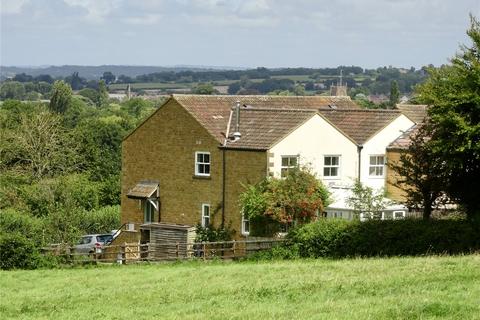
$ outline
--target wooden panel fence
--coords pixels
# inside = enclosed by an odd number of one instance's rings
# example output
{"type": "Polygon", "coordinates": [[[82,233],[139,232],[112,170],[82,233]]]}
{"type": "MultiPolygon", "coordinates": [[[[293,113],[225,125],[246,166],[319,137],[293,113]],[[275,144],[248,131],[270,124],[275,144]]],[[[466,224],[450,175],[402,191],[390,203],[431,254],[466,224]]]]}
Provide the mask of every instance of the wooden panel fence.
{"type": "Polygon", "coordinates": [[[99,262],[124,264],[151,261],[195,260],[196,259],[204,260],[219,259],[236,259],[244,257],[256,252],[270,249],[283,243],[283,239],[266,239],[262,240],[227,241],[217,242],[171,242],[157,243],[153,246],[149,244],[131,243],[124,243],[120,245],[113,245],[105,246],[91,253],[76,252],[75,247],[59,246],[44,248],[44,253],[62,257],[66,263],[76,264],[77,263],[95,263],[99,262]]]}

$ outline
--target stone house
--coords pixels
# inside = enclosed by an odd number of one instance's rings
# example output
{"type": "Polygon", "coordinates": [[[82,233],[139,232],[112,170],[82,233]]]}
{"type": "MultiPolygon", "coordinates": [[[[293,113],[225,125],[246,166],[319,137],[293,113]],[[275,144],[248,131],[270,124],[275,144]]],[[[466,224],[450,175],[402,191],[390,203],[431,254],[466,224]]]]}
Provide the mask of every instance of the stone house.
{"type": "Polygon", "coordinates": [[[347,97],[229,96],[173,95],[154,113],[125,138],[122,144],[122,192],[121,201],[122,223],[133,223],[137,225],[154,222],[163,222],[194,226],[199,223],[203,225],[228,226],[236,232],[236,239],[249,233],[249,222],[242,217],[237,198],[247,184],[255,183],[269,175],[280,176],[291,167],[303,162],[310,164],[319,177],[329,187],[344,186],[357,178],[376,188],[385,186],[385,147],[415,123],[398,111],[362,110],[347,97]]]}

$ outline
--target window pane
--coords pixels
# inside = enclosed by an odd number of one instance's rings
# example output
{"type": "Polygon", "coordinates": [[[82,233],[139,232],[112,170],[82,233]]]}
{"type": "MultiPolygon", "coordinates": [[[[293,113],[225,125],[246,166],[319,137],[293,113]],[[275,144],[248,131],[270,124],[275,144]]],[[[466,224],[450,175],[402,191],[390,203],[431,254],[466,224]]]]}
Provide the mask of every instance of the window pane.
{"type": "Polygon", "coordinates": [[[325,165],[331,165],[331,162],[332,158],[330,157],[325,157],[324,160],[325,165]]]}
{"type": "Polygon", "coordinates": [[[297,164],[297,158],[295,157],[291,157],[290,160],[290,166],[296,166],[297,164]]]}
{"type": "Polygon", "coordinates": [[[206,174],[210,174],[210,166],[211,165],[207,164],[205,165],[204,166],[204,173],[206,174]]]}
{"type": "Polygon", "coordinates": [[[285,167],[288,166],[288,157],[282,157],[282,163],[281,165],[285,167]]]}
{"type": "Polygon", "coordinates": [[[375,167],[369,167],[369,175],[375,175],[375,167]]]}
{"type": "Polygon", "coordinates": [[[209,211],[210,207],[208,206],[204,206],[204,210],[203,208],[204,212],[203,213],[205,217],[209,217],[210,215],[209,211]]]}
{"type": "Polygon", "coordinates": [[[377,163],[380,165],[384,165],[385,161],[385,160],[384,156],[379,156],[377,159],[377,163]]]}
{"type": "Polygon", "coordinates": [[[331,170],[331,176],[338,176],[338,168],[334,167],[332,167],[331,170]]]}
{"type": "Polygon", "coordinates": [[[197,155],[197,162],[203,162],[203,154],[199,153],[197,155]]]}
{"type": "Polygon", "coordinates": [[[370,165],[375,165],[376,163],[376,157],[374,156],[370,156],[370,165]]]}
{"type": "Polygon", "coordinates": [[[204,161],[202,162],[209,163],[210,163],[210,155],[208,154],[204,154],[204,160],[203,158],[204,161]]]}
{"type": "Polygon", "coordinates": [[[330,168],[324,168],[324,176],[330,176],[330,168]]]}
{"type": "Polygon", "coordinates": [[[332,157],[331,159],[332,165],[338,165],[339,163],[339,157],[332,157]]]}
{"type": "Polygon", "coordinates": [[[281,171],[281,177],[286,177],[288,170],[287,168],[282,168],[281,171]]]}

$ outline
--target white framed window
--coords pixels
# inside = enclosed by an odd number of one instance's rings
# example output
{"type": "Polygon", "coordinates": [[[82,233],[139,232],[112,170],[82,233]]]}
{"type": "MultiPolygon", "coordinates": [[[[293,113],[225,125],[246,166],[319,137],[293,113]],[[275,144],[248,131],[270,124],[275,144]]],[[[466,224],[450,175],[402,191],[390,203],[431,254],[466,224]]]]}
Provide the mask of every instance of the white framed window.
{"type": "Polygon", "coordinates": [[[242,220],[241,231],[243,235],[249,235],[250,229],[250,223],[249,219],[246,218],[242,212],[242,220]]]}
{"type": "Polygon", "coordinates": [[[325,155],[324,158],[323,176],[326,178],[338,178],[340,175],[340,155],[325,155]]]}
{"type": "Polygon", "coordinates": [[[210,176],[211,161],[209,152],[195,152],[195,175],[200,176],[210,176]]]}
{"type": "Polygon", "coordinates": [[[209,227],[210,223],[210,205],[208,204],[202,204],[202,208],[201,223],[202,227],[206,228],[209,227]]]}
{"type": "Polygon", "coordinates": [[[385,156],[383,155],[371,155],[369,159],[369,176],[376,177],[383,177],[384,175],[385,160],[385,156]]]}
{"type": "Polygon", "coordinates": [[[289,169],[298,167],[299,163],[299,156],[297,155],[283,155],[285,156],[281,156],[281,177],[286,177],[287,174],[289,169]]]}
{"type": "Polygon", "coordinates": [[[403,211],[393,211],[393,218],[396,219],[404,219],[406,215],[405,211],[401,210],[403,211]]]}

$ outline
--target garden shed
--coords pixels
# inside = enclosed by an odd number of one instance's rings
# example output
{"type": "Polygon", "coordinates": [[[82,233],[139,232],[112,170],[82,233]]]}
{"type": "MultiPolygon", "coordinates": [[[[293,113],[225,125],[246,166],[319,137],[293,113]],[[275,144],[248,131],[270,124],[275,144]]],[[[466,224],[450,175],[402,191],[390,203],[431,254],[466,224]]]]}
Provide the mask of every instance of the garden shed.
{"type": "Polygon", "coordinates": [[[193,246],[196,236],[196,229],[194,226],[186,225],[163,223],[148,223],[140,226],[141,236],[141,243],[148,243],[149,253],[148,258],[153,260],[172,259],[185,257],[189,257],[193,255],[193,246]]]}

